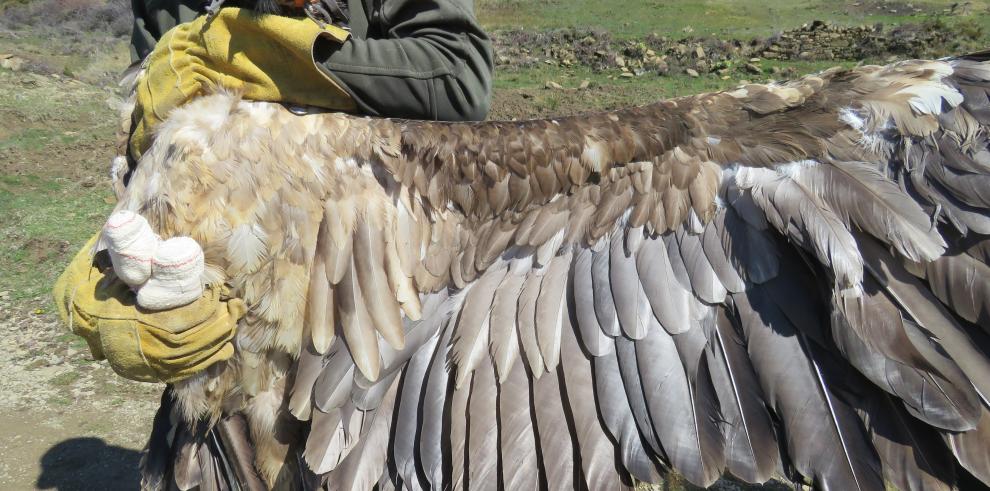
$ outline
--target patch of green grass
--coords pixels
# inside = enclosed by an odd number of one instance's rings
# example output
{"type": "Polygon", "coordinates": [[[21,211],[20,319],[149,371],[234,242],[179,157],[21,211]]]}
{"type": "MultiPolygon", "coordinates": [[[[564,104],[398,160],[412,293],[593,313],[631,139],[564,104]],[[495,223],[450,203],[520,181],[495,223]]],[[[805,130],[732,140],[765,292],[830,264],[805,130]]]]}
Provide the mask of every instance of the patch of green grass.
{"type": "MultiPolygon", "coordinates": [[[[920,21],[929,16],[938,15],[957,2],[946,0],[914,1],[909,3],[923,11],[919,13],[904,8],[909,2],[898,3],[891,8],[865,11],[850,7],[854,2],[825,2],[813,0],[619,0],[612,1],[590,0],[566,0],[523,2],[508,0],[490,0],[480,2],[478,6],[479,18],[487,28],[531,27],[536,28],[593,27],[605,29],[620,38],[640,37],[653,32],[674,37],[691,35],[745,38],[770,35],[782,29],[792,28],[815,19],[850,25],[873,24],[879,22],[890,24],[920,21]]],[[[984,23],[990,23],[986,18],[987,1],[973,1],[965,13],[984,23]]]]}
{"type": "Polygon", "coordinates": [[[836,66],[850,67],[859,63],[851,61],[777,61],[765,60],[760,64],[764,69],[764,75],[734,72],[726,80],[715,74],[704,74],[697,77],[692,77],[682,73],[663,75],[648,73],[632,78],[621,77],[618,71],[597,71],[584,67],[563,67],[543,65],[520,69],[502,68],[496,72],[495,86],[496,92],[527,91],[531,96],[531,102],[544,112],[552,113],[560,109],[573,114],[567,100],[585,79],[593,93],[577,99],[583,111],[605,110],[623,106],[646,104],[664,99],[733,88],[746,79],[751,82],[765,82],[772,78],[772,69],[790,70],[802,75],[821,71],[836,66]],[[543,89],[549,81],[560,84],[564,90],[543,89]]]}
{"type": "Polygon", "coordinates": [[[5,176],[0,177],[0,235],[6,239],[0,243],[0,283],[11,290],[11,296],[15,301],[48,295],[55,279],[70,258],[100,226],[112,207],[110,203],[111,193],[103,188],[85,188],[75,183],[31,176],[5,176]]]}
{"type": "Polygon", "coordinates": [[[55,376],[49,381],[52,385],[66,387],[71,385],[81,378],[80,374],[74,371],[68,371],[55,376]]]}
{"type": "Polygon", "coordinates": [[[40,148],[52,143],[64,145],[77,143],[81,137],[80,132],[62,131],[56,128],[26,128],[16,132],[8,138],[0,141],[0,149],[13,148],[29,149],[40,148]]]}
{"type": "Polygon", "coordinates": [[[61,407],[65,407],[69,406],[73,404],[73,400],[69,397],[64,395],[57,395],[48,398],[46,402],[47,402],[49,406],[61,407]]]}
{"type": "MultiPolygon", "coordinates": [[[[88,346],[85,340],[81,337],[67,331],[55,337],[60,345],[67,345],[70,347],[79,351],[88,352],[88,346]]],[[[83,356],[72,358],[71,361],[74,365],[83,365],[93,363],[94,361],[83,356]]]]}

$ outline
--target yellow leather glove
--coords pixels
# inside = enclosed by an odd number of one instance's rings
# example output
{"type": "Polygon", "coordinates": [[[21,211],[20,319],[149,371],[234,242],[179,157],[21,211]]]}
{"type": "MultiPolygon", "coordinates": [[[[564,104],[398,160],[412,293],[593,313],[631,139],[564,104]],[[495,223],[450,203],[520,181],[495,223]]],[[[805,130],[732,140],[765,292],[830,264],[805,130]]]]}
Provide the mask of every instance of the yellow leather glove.
{"type": "Polygon", "coordinates": [[[153,128],[166,118],[171,110],[196,97],[221,87],[241,93],[246,99],[309,105],[335,110],[352,111],[356,106],[349,94],[317,67],[313,57],[313,45],[320,35],[343,43],[349,36],[348,32],[336,26],[321,27],[312,20],[261,14],[237,8],[223,8],[210,20],[204,16],[177,26],[163,35],[146,61],[146,71],[138,82],[134,115],[134,128],[130,143],[131,156],[138,160],[150,145],[153,128]]]}
{"type": "Polygon", "coordinates": [[[146,311],[137,305],[135,293],[112,273],[105,258],[93,258],[91,251],[97,239],[95,235],[80,251],[57,281],[54,290],[55,300],[61,316],[73,332],[86,340],[94,357],[107,360],[115,372],[126,378],[139,381],[172,383],[186,378],[232,356],[234,352],[232,342],[238,320],[246,311],[243,300],[226,297],[220,288],[208,288],[200,299],[186,306],[159,312],[146,311]]]}

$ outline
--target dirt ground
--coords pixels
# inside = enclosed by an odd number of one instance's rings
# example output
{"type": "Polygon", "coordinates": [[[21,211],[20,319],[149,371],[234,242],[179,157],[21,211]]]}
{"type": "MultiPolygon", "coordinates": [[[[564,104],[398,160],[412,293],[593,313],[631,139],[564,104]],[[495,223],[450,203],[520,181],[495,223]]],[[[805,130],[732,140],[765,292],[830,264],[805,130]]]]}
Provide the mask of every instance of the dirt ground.
{"type": "Polygon", "coordinates": [[[51,313],[34,314],[39,308],[0,298],[0,365],[0,442],[0,490],[36,489],[136,489],[138,482],[137,465],[144,438],[155,409],[160,388],[151,384],[132,383],[115,376],[105,364],[90,362],[85,347],[72,339],[51,313]]]}
{"type": "Polygon", "coordinates": [[[109,207],[106,174],[113,138],[113,114],[107,103],[113,90],[67,78],[0,69],[0,269],[0,432],[0,490],[55,489],[137,489],[138,481],[137,464],[162,387],[132,382],[117,377],[105,363],[92,361],[85,344],[68,332],[55,316],[47,292],[56,273],[103,218],[109,207]]]}

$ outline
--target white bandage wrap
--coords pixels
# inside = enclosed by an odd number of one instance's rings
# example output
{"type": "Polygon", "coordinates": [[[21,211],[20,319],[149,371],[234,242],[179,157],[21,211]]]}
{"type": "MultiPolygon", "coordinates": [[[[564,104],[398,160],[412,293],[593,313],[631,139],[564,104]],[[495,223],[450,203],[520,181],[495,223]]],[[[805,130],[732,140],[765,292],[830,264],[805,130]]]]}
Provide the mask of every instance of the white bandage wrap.
{"type": "Polygon", "coordinates": [[[138,290],[137,301],[141,307],[151,310],[165,310],[186,305],[200,298],[204,290],[202,277],[205,269],[203,250],[196,241],[188,237],[176,237],[162,242],[154,255],[151,268],[152,272],[150,279],[138,290]]]}
{"type": "Polygon", "coordinates": [[[103,229],[104,236],[107,240],[108,250],[115,273],[123,281],[129,285],[136,287],[145,283],[151,277],[152,260],[161,240],[153,231],[144,217],[129,211],[119,211],[110,216],[103,229]]]}

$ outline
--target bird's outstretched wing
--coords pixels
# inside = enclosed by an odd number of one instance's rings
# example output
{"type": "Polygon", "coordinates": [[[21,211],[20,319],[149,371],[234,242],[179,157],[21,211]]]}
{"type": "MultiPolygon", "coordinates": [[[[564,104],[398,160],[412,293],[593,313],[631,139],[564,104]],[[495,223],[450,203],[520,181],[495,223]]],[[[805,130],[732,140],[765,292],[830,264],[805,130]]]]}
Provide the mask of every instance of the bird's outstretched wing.
{"type": "MultiPolygon", "coordinates": [[[[142,212],[165,235],[190,235],[204,246],[208,265],[252,306],[238,333],[238,357],[215,380],[177,387],[186,415],[243,411],[256,449],[256,463],[270,486],[279,479],[308,479],[335,489],[404,488],[609,489],[657,479],[668,467],[704,487],[726,472],[753,483],[778,475],[833,490],[950,489],[962,480],[990,482],[990,146],[990,65],[974,57],[829,71],[783,85],[752,85],[615,112],[527,122],[435,123],[320,114],[296,116],[278,105],[246,102],[225,94],[202,98],[174,112],[138,168],[119,207],[142,212]]],[[[185,483],[214,477],[189,471],[185,483]]]]}

